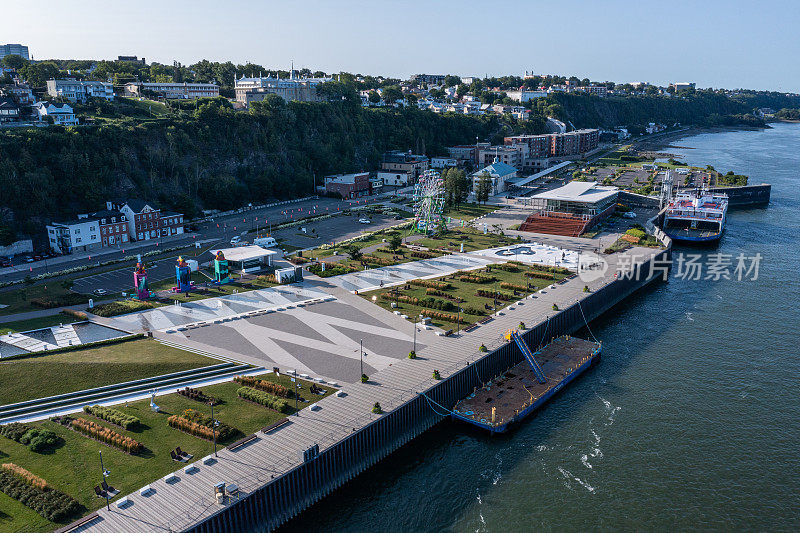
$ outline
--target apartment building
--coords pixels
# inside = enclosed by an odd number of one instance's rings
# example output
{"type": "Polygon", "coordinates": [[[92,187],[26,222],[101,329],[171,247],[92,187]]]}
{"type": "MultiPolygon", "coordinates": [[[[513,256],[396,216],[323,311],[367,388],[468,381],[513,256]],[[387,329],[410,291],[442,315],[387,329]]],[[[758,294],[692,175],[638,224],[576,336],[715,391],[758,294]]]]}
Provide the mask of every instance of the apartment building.
{"type": "Polygon", "coordinates": [[[27,60],[30,60],[29,51],[28,47],[24,45],[18,44],[5,44],[0,46],[0,60],[7,55],[18,55],[27,60]]]}
{"type": "Polygon", "coordinates": [[[539,135],[528,135],[510,136],[504,138],[504,145],[509,146],[524,144],[528,146],[528,157],[532,158],[555,157],[568,157],[582,154],[597,148],[599,141],[599,129],[582,129],[566,133],[559,133],[539,135]]]}
{"type": "Polygon", "coordinates": [[[128,233],[130,240],[135,241],[147,240],[184,233],[184,222],[182,213],[164,212],[150,204],[141,200],[128,200],[121,202],[107,202],[107,210],[118,210],[126,219],[128,233]]]}
{"type": "Polygon", "coordinates": [[[119,210],[113,210],[107,209],[90,214],[90,216],[98,222],[101,244],[103,247],[110,246],[118,246],[129,242],[128,227],[126,217],[119,210]]]}
{"type": "Polygon", "coordinates": [[[288,102],[293,101],[312,102],[323,101],[317,93],[317,87],[321,84],[332,80],[332,78],[297,78],[293,69],[290,78],[283,79],[268,77],[257,77],[247,78],[243,77],[235,81],[235,87],[236,101],[246,106],[253,102],[264,100],[270,94],[276,94],[288,102]]]}
{"type": "Polygon", "coordinates": [[[87,251],[101,247],[102,243],[98,219],[84,215],[75,220],[51,224],[46,226],[49,243],[52,250],[58,253],[67,254],[79,251],[87,251]]]}
{"type": "Polygon", "coordinates": [[[166,99],[185,99],[208,98],[214,98],[219,96],[219,85],[208,83],[152,83],[132,82],[125,85],[125,95],[137,97],[147,93],[153,93],[166,99]]]}
{"type": "Polygon", "coordinates": [[[85,102],[89,97],[102,98],[110,101],[114,99],[113,85],[109,82],[91,81],[82,81],[71,79],[53,79],[47,81],[47,94],[55,98],[59,97],[64,98],[72,102],[85,102]]]}
{"type": "Polygon", "coordinates": [[[478,153],[478,167],[485,167],[490,165],[495,162],[499,162],[518,170],[523,168],[524,163],[528,156],[528,148],[526,144],[514,144],[516,145],[491,146],[480,149],[478,153]]]}
{"type": "Polygon", "coordinates": [[[372,193],[372,183],[368,172],[355,173],[342,175],[325,176],[324,180],[326,193],[338,194],[344,199],[351,199],[368,196],[372,193]]]}
{"type": "Polygon", "coordinates": [[[426,155],[412,154],[411,152],[397,151],[383,153],[381,169],[387,171],[405,172],[409,177],[409,183],[413,183],[421,174],[430,169],[430,160],[426,155]]]}

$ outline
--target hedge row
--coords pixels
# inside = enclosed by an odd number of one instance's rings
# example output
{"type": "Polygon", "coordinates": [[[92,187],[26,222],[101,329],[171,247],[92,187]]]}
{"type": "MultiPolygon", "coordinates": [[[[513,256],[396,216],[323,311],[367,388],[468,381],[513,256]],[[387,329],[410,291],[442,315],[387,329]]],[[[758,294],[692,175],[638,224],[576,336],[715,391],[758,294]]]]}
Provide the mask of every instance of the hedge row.
{"type": "Polygon", "coordinates": [[[536,278],[541,279],[552,280],[556,279],[554,273],[548,273],[535,271],[524,272],[524,276],[531,278],[536,278]]]}
{"type": "Polygon", "coordinates": [[[125,413],[113,408],[98,405],[84,406],[84,412],[128,430],[136,427],[140,424],[140,420],[136,417],[125,413]]]}
{"type": "Polygon", "coordinates": [[[443,290],[447,290],[451,288],[451,286],[449,283],[440,281],[428,280],[415,279],[407,281],[409,284],[423,287],[443,290]]]}
{"type": "Polygon", "coordinates": [[[457,277],[458,280],[463,282],[476,283],[482,284],[494,282],[496,278],[492,276],[484,276],[478,275],[462,274],[457,277]]]}
{"type": "Polygon", "coordinates": [[[20,443],[28,447],[31,451],[40,452],[57,444],[60,439],[57,434],[49,430],[20,423],[11,423],[6,425],[0,426],[0,435],[20,443]]]}
{"type": "Polygon", "coordinates": [[[0,469],[23,481],[29,485],[42,490],[46,490],[48,487],[46,480],[13,463],[5,463],[0,465],[0,469]]]}
{"type": "Polygon", "coordinates": [[[80,506],[78,502],[68,495],[54,489],[42,489],[29,485],[24,481],[5,472],[0,472],[0,490],[12,498],[35,511],[46,519],[56,522],[61,521],[80,511],[80,506]]]}
{"type": "Polygon", "coordinates": [[[452,295],[444,291],[439,290],[431,288],[426,288],[426,295],[435,296],[439,296],[448,299],[457,303],[461,303],[465,301],[463,299],[452,295]]]}
{"type": "Polygon", "coordinates": [[[520,272],[520,268],[517,264],[509,263],[504,263],[500,264],[495,264],[491,265],[491,269],[497,269],[502,270],[508,272],[515,273],[520,272]]]}
{"type": "Polygon", "coordinates": [[[476,291],[476,295],[482,297],[495,299],[503,301],[510,301],[516,297],[512,294],[496,291],[484,290],[480,289],[476,291]]]}
{"type": "MultiPolygon", "coordinates": [[[[188,409],[181,415],[173,415],[168,418],[168,425],[192,435],[207,440],[213,440],[214,436],[214,431],[211,425],[210,417],[197,417],[194,413],[187,416],[187,412],[191,411],[196,414],[198,412],[188,409]]],[[[221,423],[216,428],[216,438],[219,440],[225,440],[231,436],[235,430],[229,426],[221,423]]]]}
{"type": "Polygon", "coordinates": [[[395,296],[390,293],[382,293],[381,297],[388,300],[402,302],[414,305],[433,308],[438,310],[449,311],[454,309],[455,307],[453,303],[449,301],[432,298],[420,298],[403,295],[399,295],[395,296]]]}
{"type": "Polygon", "coordinates": [[[539,271],[549,272],[552,273],[568,275],[571,274],[571,271],[567,269],[562,267],[541,265],[531,265],[531,269],[539,271]]]}
{"type": "Polygon", "coordinates": [[[410,255],[413,258],[426,259],[430,259],[438,257],[438,255],[433,253],[426,252],[420,251],[412,251],[410,255]]]}
{"type": "Polygon", "coordinates": [[[207,404],[214,403],[215,405],[220,402],[215,398],[208,396],[199,389],[193,389],[187,386],[183,389],[179,389],[177,392],[178,394],[198,402],[207,404]]]}
{"type": "Polygon", "coordinates": [[[144,301],[129,300],[125,300],[121,302],[111,302],[95,306],[91,311],[94,314],[103,317],[111,317],[115,316],[153,308],[156,306],[153,303],[144,301]],[[134,302],[136,305],[130,304],[126,305],[126,302],[134,302]]]}
{"type": "Polygon", "coordinates": [[[251,376],[236,376],[233,381],[242,385],[260,390],[274,395],[281,398],[293,398],[294,394],[292,390],[282,385],[270,381],[264,380],[251,376]]]}
{"type": "Polygon", "coordinates": [[[361,260],[369,264],[374,264],[382,266],[392,266],[397,262],[392,260],[378,257],[373,255],[364,255],[361,260]]]}
{"type": "Polygon", "coordinates": [[[129,437],[120,434],[112,430],[87,419],[77,418],[72,421],[72,427],[77,431],[94,439],[132,454],[137,453],[143,450],[144,446],[140,443],[129,437]]]}
{"type": "Polygon", "coordinates": [[[424,316],[449,322],[465,324],[464,318],[459,316],[455,314],[445,313],[437,311],[426,309],[422,309],[421,314],[424,316]]]}
{"type": "Polygon", "coordinates": [[[526,286],[515,284],[508,282],[501,282],[500,287],[506,289],[519,291],[526,292],[528,291],[528,287],[526,286]]]}
{"type": "Polygon", "coordinates": [[[30,300],[31,305],[45,309],[49,309],[73,305],[79,305],[86,304],[90,300],[88,296],[75,293],[69,293],[62,295],[53,297],[41,298],[35,298],[30,300]]]}
{"type": "Polygon", "coordinates": [[[237,390],[237,395],[241,398],[251,401],[283,413],[288,413],[290,409],[287,401],[269,393],[249,387],[242,387],[237,390]]]}

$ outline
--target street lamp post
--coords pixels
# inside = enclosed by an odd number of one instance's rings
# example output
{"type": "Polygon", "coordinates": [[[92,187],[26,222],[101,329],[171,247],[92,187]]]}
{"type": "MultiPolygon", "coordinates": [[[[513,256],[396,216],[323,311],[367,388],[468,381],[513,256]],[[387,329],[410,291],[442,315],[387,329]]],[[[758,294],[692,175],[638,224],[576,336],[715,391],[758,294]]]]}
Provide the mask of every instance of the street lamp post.
{"type": "Polygon", "coordinates": [[[102,480],[101,487],[105,495],[107,506],[107,510],[111,511],[110,510],[110,506],[108,492],[102,485],[105,481],[105,478],[108,476],[109,472],[105,470],[102,455],[102,450],[99,450],[101,466],[102,480]]]}
{"type": "Polygon", "coordinates": [[[462,310],[463,309],[459,306],[457,314],[457,336],[459,336],[460,332],[460,314],[462,310]]]}
{"type": "Polygon", "coordinates": [[[295,406],[296,411],[295,412],[295,416],[299,416],[298,403],[298,388],[299,384],[297,381],[297,373],[295,368],[293,377],[291,378],[294,383],[295,406]]]}
{"type": "Polygon", "coordinates": [[[361,373],[362,377],[364,375],[363,364],[363,339],[361,339],[360,342],[360,357],[361,373]]]}
{"type": "Polygon", "coordinates": [[[216,430],[217,423],[214,417],[214,408],[213,410],[214,405],[213,401],[210,402],[211,408],[212,430],[213,439],[214,447],[214,454],[216,458],[217,456],[216,430]]]}
{"type": "Polygon", "coordinates": [[[416,339],[417,327],[417,323],[419,318],[419,314],[415,317],[414,328],[414,333],[413,350],[415,354],[416,352],[416,339]]]}

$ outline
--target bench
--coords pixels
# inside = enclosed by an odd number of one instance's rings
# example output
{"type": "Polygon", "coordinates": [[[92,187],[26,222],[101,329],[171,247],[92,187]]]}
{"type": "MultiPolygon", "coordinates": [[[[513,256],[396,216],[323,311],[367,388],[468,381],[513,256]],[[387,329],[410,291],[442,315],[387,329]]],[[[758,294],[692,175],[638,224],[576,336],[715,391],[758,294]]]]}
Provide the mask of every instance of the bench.
{"type": "Polygon", "coordinates": [[[288,417],[286,417],[268,426],[264,427],[261,431],[266,434],[283,426],[288,424],[290,421],[288,417]]]}
{"type": "Polygon", "coordinates": [[[256,434],[252,434],[231,444],[226,448],[229,450],[234,450],[245,445],[246,444],[258,438],[256,434]]]}

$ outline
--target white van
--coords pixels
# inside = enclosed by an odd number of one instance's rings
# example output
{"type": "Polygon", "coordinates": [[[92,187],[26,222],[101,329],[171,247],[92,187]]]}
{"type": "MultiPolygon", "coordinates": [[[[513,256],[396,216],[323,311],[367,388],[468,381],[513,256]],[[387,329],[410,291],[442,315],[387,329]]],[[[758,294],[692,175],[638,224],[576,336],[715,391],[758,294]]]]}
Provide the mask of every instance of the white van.
{"type": "Polygon", "coordinates": [[[253,244],[260,246],[264,248],[277,247],[277,242],[275,238],[271,237],[261,237],[253,239],[253,244]]]}

